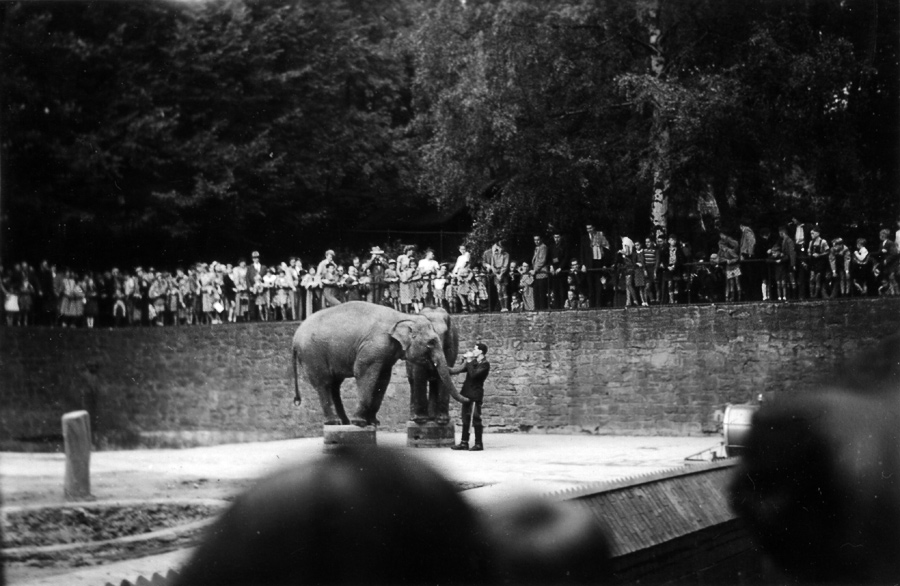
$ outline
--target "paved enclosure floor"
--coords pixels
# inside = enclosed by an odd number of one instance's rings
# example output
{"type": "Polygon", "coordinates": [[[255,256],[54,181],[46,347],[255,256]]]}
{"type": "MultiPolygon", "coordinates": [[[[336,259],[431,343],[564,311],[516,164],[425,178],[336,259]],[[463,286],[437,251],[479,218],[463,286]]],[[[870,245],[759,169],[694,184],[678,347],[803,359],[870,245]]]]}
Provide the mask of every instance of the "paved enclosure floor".
{"type": "MultiPolygon", "coordinates": [[[[394,447],[433,466],[452,481],[476,487],[461,493],[477,508],[521,493],[548,493],[600,481],[619,479],[684,465],[684,458],[721,444],[721,436],[689,437],[663,437],[521,434],[486,434],[484,452],[459,452],[446,449],[413,449],[405,447],[405,433],[378,433],[378,445],[394,447]]],[[[231,498],[263,475],[285,466],[300,465],[323,454],[322,438],[301,439],[172,450],[145,450],[94,452],[91,459],[91,492],[97,499],[170,498],[231,498]]],[[[0,487],[5,505],[61,503],[65,460],[63,454],[2,452],[0,456],[0,487]]],[[[108,581],[115,583],[178,567],[190,550],[181,550],[161,555],[70,571],[7,572],[7,583],[53,586],[74,585],[101,586],[108,581]]]]}

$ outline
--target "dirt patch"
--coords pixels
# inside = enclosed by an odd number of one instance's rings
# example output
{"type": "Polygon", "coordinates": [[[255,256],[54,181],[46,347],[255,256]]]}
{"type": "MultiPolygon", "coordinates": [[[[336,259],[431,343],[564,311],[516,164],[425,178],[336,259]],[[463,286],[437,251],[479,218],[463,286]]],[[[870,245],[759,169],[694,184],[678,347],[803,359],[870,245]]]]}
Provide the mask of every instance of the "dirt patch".
{"type": "Polygon", "coordinates": [[[7,576],[15,576],[19,579],[37,578],[73,568],[106,564],[111,562],[154,555],[197,545],[206,526],[203,522],[212,519],[223,510],[225,503],[207,502],[128,502],[67,505],[61,506],[12,508],[3,512],[4,547],[3,554],[7,576]]]}
{"type": "Polygon", "coordinates": [[[180,504],[144,504],[124,506],[92,506],[29,508],[11,512],[5,515],[3,527],[4,549],[27,546],[41,546],[102,541],[152,532],[210,518],[216,515],[222,508],[208,505],[180,504]]]}

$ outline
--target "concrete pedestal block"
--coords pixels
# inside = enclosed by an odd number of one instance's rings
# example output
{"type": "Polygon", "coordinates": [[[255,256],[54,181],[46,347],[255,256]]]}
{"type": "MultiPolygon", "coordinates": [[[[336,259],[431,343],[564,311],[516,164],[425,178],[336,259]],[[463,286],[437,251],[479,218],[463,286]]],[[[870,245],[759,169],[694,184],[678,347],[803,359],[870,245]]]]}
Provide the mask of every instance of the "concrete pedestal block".
{"type": "Polygon", "coordinates": [[[431,421],[421,425],[410,420],[407,424],[407,447],[423,448],[434,447],[440,448],[453,446],[455,442],[455,424],[451,422],[443,425],[431,421]]]}
{"type": "Polygon", "coordinates": [[[324,444],[326,451],[330,449],[335,449],[342,446],[353,446],[376,445],[376,426],[369,426],[362,428],[355,425],[323,425],[323,430],[324,444]]]}

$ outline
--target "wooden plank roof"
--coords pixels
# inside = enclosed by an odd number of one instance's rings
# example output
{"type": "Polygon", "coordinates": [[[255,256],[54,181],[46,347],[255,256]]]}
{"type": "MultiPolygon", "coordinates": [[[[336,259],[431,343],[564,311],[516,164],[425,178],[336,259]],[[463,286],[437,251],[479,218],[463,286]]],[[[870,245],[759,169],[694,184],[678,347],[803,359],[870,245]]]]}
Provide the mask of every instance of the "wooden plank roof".
{"type": "Polygon", "coordinates": [[[679,468],[610,482],[596,483],[550,495],[554,499],[568,501],[583,509],[585,514],[594,516],[608,533],[612,541],[612,555],[616,557],[652,547],[662,543],[737,518],[728,505],[727,486],[733,473],[734,458],[702,465],[679,468]]]}

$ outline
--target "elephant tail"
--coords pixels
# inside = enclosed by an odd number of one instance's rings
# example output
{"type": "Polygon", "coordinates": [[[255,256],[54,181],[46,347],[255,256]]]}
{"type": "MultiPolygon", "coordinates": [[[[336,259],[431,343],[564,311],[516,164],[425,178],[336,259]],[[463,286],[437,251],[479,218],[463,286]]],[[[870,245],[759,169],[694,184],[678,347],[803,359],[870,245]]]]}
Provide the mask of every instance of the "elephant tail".
{"type": "Polygon", "coordinates": [[[297,349],[294,349],[292,353],[294,382],[295,384],[295,396],[293,401],[294,405],[298,406],[301,404],[302,400],[299,390],[299,384],[298,380],[299,376],[298,371],[298,367],[299,357],[297,349]]]}

